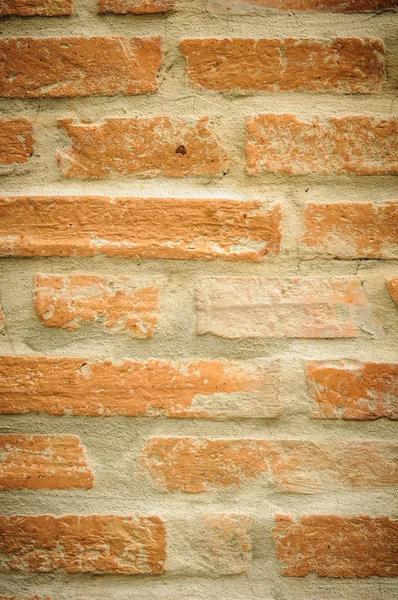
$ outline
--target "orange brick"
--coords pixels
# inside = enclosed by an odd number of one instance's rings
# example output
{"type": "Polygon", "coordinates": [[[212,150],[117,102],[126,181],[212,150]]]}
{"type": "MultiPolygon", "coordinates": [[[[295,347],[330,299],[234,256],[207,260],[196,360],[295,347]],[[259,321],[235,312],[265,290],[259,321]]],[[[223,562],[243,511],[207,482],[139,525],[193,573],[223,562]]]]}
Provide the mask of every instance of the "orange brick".
{"type": "Polygon", "coordinates": [[[184,39],[181,44],[181,49],[187,61],[186,75],[191,85],[199,90],[232,91],[335,91],[345,93],[368,93],[379,92],[385,79],[384,60],[384,46],[381,40],[350,38],[339,38],[332,41],[324,41],[311,38],[303,39],[261,39],[245,38],[203,39],[184,39]]]}
{"type": "Polygon", "coordinates": [[[383,332],[380,322],[363,293],[359,279],[347,277],[322,278],[306,277],[294,277],[285,280],[277,279],[263,279],[256,277],[203,277],[197,289],[197,334],[209,333],[226,338],[264,337],[275,338],[285,337],[296,338],[336,338],[368,336],[381,337],[383,332]]]}
{"type": "Polygon", "coordinates": [[[305,233],[301,240],[302,244],[318,253],[343,259],[358,258],[398,258],[398,201],[390,201],[382,204],[370,203],[326,203],[322,204],[306,203],[305,208],[305,233]]]}
{"type": "Polygon", "coordinates": [[[216,7],[220,7],[229,11],[242,13],[268,11],[270,10],[281,11],[307,11],[337,13],[380,12],[386,10],[392,10],[397,9],[398,5],[397,0],[297,0],[210,0],[210,5],[216,7]]]}
{"type": "Polygon", "coordinates": [[[55,16],[72,15],[72,0],[1,0],[0,5],[0,16],[16,15],[21,17],[28,16],[55,16]]]}
{"type": "Polygon", "coordinates": [[[16,172],[25,172],[28,168],[30,157],[33,153],[33,144],[34,142],[32,124],[30,120],[23,118],[9,120],[0,120],[0,175],[10,174],[16,172]]]}
{"type": "Polygon", "coordinates": [[[389,278],[391,279],[387,279],[387,286],[390,293],[393,299],[398,306],[398,278],[389,278]]]}
{"type": "Polygon", "coordinates": [[[30,411],[60,415],[65,414],[93,416],[119,414],[130,416],[150,416],[220,418],[232,417],[249,418],[271,418],[279,415],[279,365],[276,361],[262,360],[250,363],[216,360],[189,362],[178,362],[151,360],[143,363],[126,361],[121,364],[113,364],[109,361],[88,363],[85,358],[50,358],[42,356],[1,356],[0,361],[0,413],[18,414],[30,411]]]}
{"type": "Polygon", "coordinates": [[[68,435],[47,436],[14,434],[0,434],[0,490],[15,489],[48,489],[93,488],[93,474],[87,464],[84,450],[76,436],[68,435]]]}
{"type": "Polygon", "coordinates": [[[398,173],[398,118],[394,117],[383,119],[367,116],[330,117],[326,123],[315,119],[311,122],[301,120],[293,114],[261,114],[247,117],[248,136],[246,145],[247,161],[247,171],[249,175],[265,172],[296,174],[325,173],[347,173],[359,175],[392,175],[398,173]]]}
{"type": "Polygon", "coordinates": [[[157,486],[173,491],[178,490],[187,493],[200,493],[243,484],[261,478],[266,486],[284,492],[304,494],[339,490],[374,489],[398,485],[398,474],[396,466],[398,455],[398,444],[384,442],[362,441],[342,441],[320,442],[291,440],[227,439],[213,439],[174,437],[154,437],[147,440],[140,456],[140,474],[150,477],[157,486]]]}
{"type": "Polygon", "coordinates": [[[129,13],[138,14],[165,13],[170,11],[174,8],[175,0],[99,0],[99,13],[106,13],[127,14],[129,13]]]}
{"type": "Polygon", "coordinates": [[[398,543],[398,522],[385,517],[326,515],[315,515],[303,516],[296,522],[290,515],[276,515],[277,524],[273,531],[277,556],[284,564],[283,575],[297,577],[301,577],[314,573],[321,577],[362,578],[374,576],[393,577],[398,576],[398,565],[396,554],[398,543]]]}
{"type": "Polygon", "coordinates": [[[8,596],[0,595],[0,600],[52,600],[51,597],[45,597],[36,595],[28,598],[19,596],[8,596]]]}
{"type": "Polygon", "coordinates": [[[215,259],[261,261],[266,254],[279,254],[281,239],[281,206],[267,207],[260,201],[252,200],[148,198],[70,197],[55,196],[43,197],[15,197],[0,197],[0,254],[4,256],[89,256],[100,254],[130,258],[215,259]]]}
{"type": "Polygon", "coordinates": [[[157,73],[162,61],[161,41],[158,36],[151,39],[115,37],[110,37],[6,38],[0,39],[0,51],[3,58],[3,65],[0,74],[0,96],[28,98],[88,96],[95,94],[115,95],[120,93],[130,95],[157,91],[157,73]]]}
{"type": "Polygon", "coordinates": [[[163,572],[166,553],[165,527],[162,520],[156,516],[134,518],[129,516],[101,515],[80,516],[76,515],[69,515],[58,517],[47,515],[33,516],[18,515],[9,517],[0,516],[0,550],[3,554],[2,563],[2,571],[40,573],[58,571],[73,573],[159,574],[163,572]]]}
{"type": "Polygon", "coordinates": [[[228,165],[227,155],[221,146],[217,137],[208,126],[209,117],[185,119],[159,116],[160,117],[108,118],[102,124],[74,123],[72,119],[63,119],[59,121],[59,127],[64,129],[72,144],[69,150],[58,152],[58,163],[65,177],[85,179],[109,177],[114,174],[125,176],[152,177],[159,175],[170,177],[201,176],[220,176],[227,171],[228,165]]]}
{"type": "Polygon", "coordinates": [[[307,367],[307,380],[314,400],[318,403],[319,407],[313,416],[317,418],[368,420],[384,417],[392,419],[398,419],[398,364],[363,362],[344,360],[339,362],[321,361],[310,362],[307,367]]]}
{"type": "Polygon", "coordinates": [[[73,331],[79,329],[82,323],[99,321],[104,324],[105,328],[117,331],[126,331],[135,337],[146,339],[151,339],[157,326],[160,303],[159,287],[138,287],[132,278],[125,276],[115,277],[83,274],[57,275],[35,274],[35,298],[34,302],[36,313],[42,323],[47,326],[63,328],[73,331]]]}

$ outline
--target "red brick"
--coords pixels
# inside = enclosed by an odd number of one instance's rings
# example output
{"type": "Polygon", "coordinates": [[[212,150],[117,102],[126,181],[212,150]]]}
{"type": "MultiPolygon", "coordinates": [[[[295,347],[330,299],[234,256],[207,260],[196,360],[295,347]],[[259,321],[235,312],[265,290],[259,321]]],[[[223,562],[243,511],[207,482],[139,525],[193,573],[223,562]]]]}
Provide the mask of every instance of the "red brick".
{"type": "Polygon", "coordinates": [[[254,200],[244,201],[221,199],[137,198],[81,197],[51,196],[47,197],[0,197],[0,254],[4,256],[91,256],[95,254],[133,258],[214,259],[261,261],[266,254],[279,254],[281,237],[281,205],[267,208],[264,203],[254,200]]]}
{"type": "Polygon", "coordinates": [[[21,17],[28,16],[55,16],[72,15],[72,0],[0,0],[0,16],[16,15],[21,17]]]}
{"type": "Polygon", "coordinates": [[[246,145],[247,161],[247,171],[249,175],[265,172],[296,174],[325,173],[347,173],[359,175],[392,175],[398,173],[398,118],[380,118],[365,116],[330,117],[325,123],[318,120],[303,121],[293,114],[261,114],[247,117],[248,136],[246,145]]]}
{"type": "Polygon", "coordinates": [[[0,516],[0,551],[2,555],[0,562],[2,571],[40,573],[58,571],[70,573],[82,573],[159,574],[163,572],[166,553],[165,527],[162,520],[156,516],[134,518],[129,516],[101,515],[80,516],[76,515],[69,515],[58,517],[47,515],[33,516],[18,515],[9,517],[0,516]]]}
{"type": "Polygon", "coordinates": [[[27,172],[31,154],[33,154],[33,145],[34,141],[32,124],[30,120],[23,118],[19,118],[11,120],[0,120],[0,175],[10,174],[16,172],[27,172]]]}
{"type": "Polygon", "coordinates": [[[220,176],[227,171],[228,164],[227,155],[221,146],[217,137],[208,126],[209,117],[185,119],[161,117],[108,118],[101,124],[74,123],[72,119],[63,119],[59,121],[59,127],[64,129],[72,144],[69,150],[58,152],[58,163],[65,177],[72,178],[88,179],[104,178],[113,175],[147,177],[159,175],[170,177],[201,176],[220,176]]]}
{"type": "Polygon", "coordinates": [[[107,329],[111,329],[115,331],[126,331],[135,337],[146,339],[151,339],[157,326],[160,303],[159,287],[140,287],[135,283],[133,278],[122,276],[117,277],[81,274],[60,275],[36,274],[35,279],[35,311],[41,322],[46,326],[64,328],[71,331],[79,329],[82,323],[99,321],[107,329]]]}
{"type": "Polygon", "coordinates": [[[398,278],[390,278],[388,279],[387,280],[387,286],[390,293],[393,299],[398,306],[398,278]]]}
{"type": "Polygon", "coordinates": [[[345,93],[370,93],[379,92],[385,79],[384,60],[384,46],[381,40],[350,38],[338,38],[332,41],[325,41],[311,38],[303,39],[261,39],[245,38],[203,39],[186,39],[181,42],[181,49],[187,61],[186,75],[190,84],[200,90],[231,91],[335,91],[345,93]]]}
{"type": "Polygon", "coordinates": [[[396,555],[398,544],[398,522],[386,517],[326,515],[315,515],[303,516],[296,522],[290,515],[276,515],[277,524],[273,531],[277,556],[284,564],[283,575],[297,577],[301,577],[314,573],[321,577],[362,578],[375,576],[392,577],[398,576],[398,564],[396,555]]]}
{"type": "Polygon", "coordinates": [[[163,13],[171,11],[174,8],[175,0],[99,0],[99,13],[107,13],[126,14],[130,13],[137,14],[144,14],[163,13]]]}
{"type": "Polygon", "coordinates": [[[0,74],[0,96],[30,98],[88,96],[95,94],[115,95],[120,93],[128,95],[152,92],[158,90],[157,73],[162,61],[161,41],[158,36],[151,39],[115,37],[110,37],[6,38],[0,39],[0,51],[3,58],[0,74]]]}
{"type": "Polygon", "coordinates": [[[279,491],[293,493],[316,493],[325,491],[374,489],[398,485],[398,474],[396,466],[398,455],[398,444],[384,442],[362,441],[329,441],[322,442],[291,440],[227,439],[213,439],[174,437],[154,437],[147,440],[140,456],[140,473],[149,477],[159,487],[174,491],[178,490],[187,493],[199,493],[237,486],[262,478],[263,484],[279,491]]]}
{"type": "Polygon", "coordinates": [[[324,278],[304,277],[294,277],[285,280],[277,279],[263,279],[256,277],[203,277],[197,289],[197,334],[209,333],[226,338],[264,337],[275,338],[287,337],[294,338],[336,338],[368,336],[381,337],[383,332],[379,319],[370,306],[362,290],[360,279],[345,277],[324,278]]]}
{"type": "Polygon", "coordinates": [[[76,436],[68,435],[49,436],[14,434],[0,434],[0,490],[16,489],[48,489],[93,488],[93,474],[87,464],[84,450],[76,436]]]}
{"type": "Polygon", "coordinates": [[[65,414],[90,416],[120,414],[128,416],[151,416],[217,418],[235,417],[246,418],[271,418],[279,415],[279,366],[277,362],[264,359],[250,363],[233,361],[213,360],[189,362],[178,362],[151,360],[143,363],[127,360],[120,364],[114,364],[110,361],[89,363],[85,358],[50,358],[42,356],[1,356],[0,361],[0,413],[19,414],[30,411],[60,415],[65,414]]]}
{"type": "Polygon", "coordinates": [[[368,202],[356,203],[326,203],[322,204],[306,203],[305,208],[305,233],[301,240],[303,245],[312,249],[317,253],[343,259],[360,258],[398,258],[398,201],[389,201],[382,204],[368,202]]]}
{"type": "Polygon", "coordinates": [[[384,417],[392,419],[398,419],[398,363],[376,363],[372,362],[362,363],[357,361],[343,360],[338,362],[324,361],[310,362],[307,366],[307,379],[313,398],[318,403],[319,409],[312,415],[317,418],[368,420],[384,417]]]}
{"type": "Polygon", "coordinates": [[[259,12],[271,10],[280,11],[307,11],[337,13],[378,12],[390,10],[396,10],[398,6],[397,0],[210,0],[210,6],[221,7],[233,12],[259,12]]]}

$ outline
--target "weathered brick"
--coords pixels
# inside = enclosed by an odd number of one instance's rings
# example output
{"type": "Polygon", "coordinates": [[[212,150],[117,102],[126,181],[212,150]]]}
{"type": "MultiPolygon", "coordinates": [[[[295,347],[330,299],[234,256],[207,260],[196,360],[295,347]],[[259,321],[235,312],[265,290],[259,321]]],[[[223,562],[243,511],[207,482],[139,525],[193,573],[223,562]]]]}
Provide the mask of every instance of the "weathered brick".
{"type": "Polygon", "coordinates": [[[28,16],[55,16],[72,15],[72,0],[0,0],[0,16],[16,15],[21,17],[28,16]]]}
{"type": "Polygon", "coordinates": [[[24,172],[29,170],[29,163],[30,157],[33,153],[33,145],[34,141],[32,124],[30,120],[25,118],[18,118],[11,120],[0,120],[0,175],[10,174],[16,172],[24,172]]]}
{"type": "Polygon", "coordinates": [[[377,363],[371,362],[363,363],[351,360],[344,360],[339,362],[323,361],[316,361],[308,363],[306,371],[308,383],[314,399],[318,404],[320,408],[312,415],[317,418],[367,420],[385,417],[392,419],[398,419],[398,363],[377,363]]]}
{"type": "Polygon", "coordinates": [[[88,468],[84,450],[76,436],[68,435],[45,436],[39,435],[6,434],[0,434],[0,490],[15,489],[47,489],[92,488],[94,479],[92,471],[88,468]]]}
{"type": "Polygon", "coordinates": [[[385,79],[384,58],[384,46],[381,40],[350,38],[338,38],[332,41],[325,41],[311,38],[303,39],[271,39],[235,38],[220,39],[212,38],[184,39],[181,44],[181,49],[187,61],[186,75],[190,84],[200,90],[231,91],[335,91],[345,93],[370,93],[379,92],[385,79]]]}
{"type": "Polygon", "coordinates": [[[35,274],[35,297],[34,304],[36,313],[42,323],[46,326],[64,328],[71,331],[78,330],[83,322],[99,322],[104,324],[105,329],[111,329],[117,331],[126,331],[135,337],[146,339],[151,339],[157,326],[160,303],[159,287],[141,287],[134,283],[134,279],[127,276],[114,277],[110,276],[79,274],[62,275],[44,274],[35,274]]]}
{"type": "Polygon", "coordinates": [[[393,299],[398,306],[398,278],[390,278],[388,279],[387,280],[387,286],[390,293],[393,299]]]}
{"type": "Polygon", "coordinates": [[[289,515],[276,515],[277,524],[273,531],[277,556],[284,564],[283,575],[297,577],[301,577],[314,573],[321,577],[362,578],[374,576],[393,577],[398,576],[398,564],[396,555],[398,544],[398,522],[386,517],[372,517],[367,515],[347,516],[333,515],[316,515],[302,516],[297,522],[289,515]]]}
{"type": "Polygon", "coordinates": [[[0,361],[0,413],[18,414],[30,411],[60,415],[65,414],[93,416],[119,414],[130,416],[150,416],[220,418],[234,417],[249,418],[273,418],[279,415],[279,366],[278,362],[263,359],[249,363],[236,361],[206,360],[191,362],[178,362],[151,360],[144,363],[129,361],[114,365],[111,361],[89,363],[85,358],[50,358],[42,356],[1,356],[0,361]]]}
{"type": "Polygon", "coordinates": [[[261,478],[267,487],[271,486],[279,491],[293,493],[313,493],[334,490],[374,489],[398,485],[398,473],[396,467],[398,455],[398,443],[363,441],[341,441],[321,442],[294,440],[215,439],[172,437],[155,437],[147,440],[140,455],[140,474],[150,477],[157,486],[173,491],[178,490],[187,493],[200,493],[239,485],[261,478]]]}
{"type": "Polygon", "coordinates": [[[379,319],[370,306],[362,290],[360,279],[345,277],[324,278],[306,277],[294,277],[285,280],[277,279],[263,279],[256,277],[224,277],[203,277],[197,289],[197,334],[209,333],[226,338],[257,337],[323,338],[335,338],[369,336],[381,337],[383,332],[379,319]]]}
{"type": "Polygon", "coordinates": [[[161,41],[158,36],[151,39],[115,37],[98,37],[4,38],[0,40],[0,51],[3,58],[0,73],[0,96],[29,98],[87,96],[95,94],[114,95],[120,93],[130,95],[157,91],[157,73],[162,61],[161,41]]]}
{"type": "Polygon", "coordinates": [[[91,515],[87,516],[69,515],[58,517],[47,515],[33,516],[18,515],[9,517],[0,516],[0,570],[4,572],[42,572],[63,571],[69,573],[85,573],[150,574],[159,574],[163,572],[166,553],[165,527],[163,521],[157,516],[134,518],[129,516],[101,515],[91,515]]]}
{"type": "Polygon", "coordinates": [[[108,177],[112,175],[147,177],[159,175],[170,177],[201,176],[220,176],[229,169],[227,155],[213,131],[208,127],[209,117],[185,119],[161,116],[157,117],[109,118],[100,124],[74,123],[72,119],[61,119],[58,126],[64,130],[73,144],[69,150],[58,152],[58,163],[65,177],[85,179],[108,177]]]}
{"type": "Polygon", "coordinates": [[[241,13],[258,12],[273,10],[280,11],[301,11],[339,13],[378,12],[390,10],[396,10],[398,6],[397,0],[209,0],[209,4],[210,8],[222,8],[229,11],[241,13]]]}
{"type": "Polygon", "coordinates": [[[91,256],[95,254],[133,258],[214,259],[261,261],[266,254],[279,254],[281,237],[281,209],[279,204],[271,208],[259,201],[253,200],[149,198],[70,197],[55,196],[40,197],[0,197],[0,256],[91,256]]]}
{"type": "Polygon", "coordinates": [[[165,13],[170,11],[174,8],[175,0],[99,0],[98,6],[99,8],[98,13],[105,13],[128,14],[128,13],[139,14],[165,13]]]}
{"type": "Polygon", "coordinates": [[[0,600],[52,600],[51,597],[45,597],[36,595],[34,596],[30,596],[28,599],[24,596],[19,596],[14,595],[12,596],[8,596],[0,595],[0,600]]]}
{"type": "Polygon", "coordinates": [[[382,204],[368,202],[354,203],[326,203],[322,204],[306,203],[305,208],[305,233],[301,240],[302,244],[318,253],[342,259],[359,258],[398,258],[398,201],[389,201],[382,204]]]}
{"type": "Polygon", "coordinates": [[[204,547],[203,557],[201,562],[206,564],[207,577],[210,574],[219,575],[223,574],[228,575],[233,575],[245,573],[251,561],[252,555],[252,545],[250,532],[252,524],[252,517],[242,514],[203,514],[202,519],[205,539],[207,543],[204,547]]]}
{"type": "Polygon", "coordinates": [[[347,173],[359,175],[392,175],[398,173],[398,117],[380,118],[365,116],[330,117],[327,122],[321,122],[318,118],[311,121],[302,121],[294,114],[260,114],[247,117],[247,126],[248,134],[246,146],[248,175],[252,175],[264,172],[279,172],[291,174],[332,173],[347,173]]]}

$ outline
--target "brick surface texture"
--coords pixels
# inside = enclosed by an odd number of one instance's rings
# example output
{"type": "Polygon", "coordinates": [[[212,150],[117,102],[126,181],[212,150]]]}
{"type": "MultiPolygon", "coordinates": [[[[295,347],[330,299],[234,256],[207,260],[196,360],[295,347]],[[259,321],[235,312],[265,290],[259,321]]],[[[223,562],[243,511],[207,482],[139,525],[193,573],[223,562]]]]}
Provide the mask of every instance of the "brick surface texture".
{"type": "Polygon", "coordinates": [[[396,600],[398,571],[398,102],[398,0],[0,0],[0,402],[0,600],[317,600],[396,600]]]}
{"type": "Polygon", "coordinates": [[[24,118],[17,118],[9,120],[0,119],[0,175],[9,174],[15,172],[27,170],[29,167],[30,158],[33,152],[33,146],[34,142],[32,122],[28,119],[24,118]]]}
{"type": "Polygon", "coordinates": [[[363,40],[355,38],[340,39],[327,43],[314,39],[301,40],[297,39],[219,39],[185,39],[181,44],[181,49],[187,61],[186,74],[190,83],[196,88],[220,91],[297,91],[301,90],[314,91],[323,91],[328,90],[355,93],[368,93],[380,91],[384,78],[384,49],[379,40],[363,40]]]}
{"type": "Polygon", "coordinates": [[[0,5],[0,16],[6,16],[13,15],[22,17],[39,16],[56,16],[71,15],[73,2],[70,0],[1,0],[0,5]]]}
{"type": "Polygon", "coordinates": [[[97,254],[134,258],[216,259],[261,261],[266,254],[279,254],[281,241],[281,208],[279,204],[272,207],[259,201],[246,201],[206,199],[75,197],[0,197],[0,254],[7,256],[89,256],[97,254]]]}
{"type": "Polygon", "coordinates": [[[0,413],[15,414],[31,411],[58,414],[85,415],[90,416],[120,414],[128,416],[148,415],[153,416],[219,418],[233,417],[252,418],[271,418],[279,415],[279,364],[275,361],[261,360],[257,364],[218,360],[198,361],[188,363],[154,360],[143,363],[127,361],[121,364],[114,364],[109,361],[89,364],[86,359],[2,356],[0,360],[0,413]]]}

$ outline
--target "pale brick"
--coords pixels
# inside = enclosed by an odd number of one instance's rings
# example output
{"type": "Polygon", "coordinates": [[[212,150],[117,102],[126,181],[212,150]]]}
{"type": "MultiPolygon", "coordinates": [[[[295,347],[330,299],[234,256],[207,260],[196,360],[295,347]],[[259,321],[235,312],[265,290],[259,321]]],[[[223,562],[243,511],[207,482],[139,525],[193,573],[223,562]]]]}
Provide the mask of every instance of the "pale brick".
{"type": "Polygon", "coordinates": [[[202,278],[197,290],[197,334],[210,334],[228,338],[262,337],[277,338],[285,337],[296,338],[352,338],[369,335],[379,337],[383,335],[381,323],[369,304],[362,290],[360,279],[345,277],[324,278],[306,277],[294,277],[285,280],[277,279],[263,279],[256,277],[225,277],[202,278]]]}

